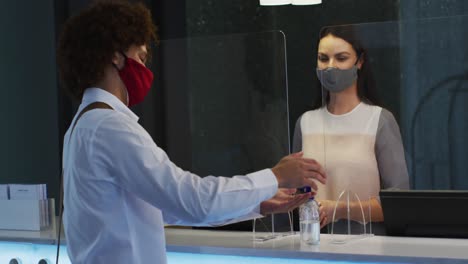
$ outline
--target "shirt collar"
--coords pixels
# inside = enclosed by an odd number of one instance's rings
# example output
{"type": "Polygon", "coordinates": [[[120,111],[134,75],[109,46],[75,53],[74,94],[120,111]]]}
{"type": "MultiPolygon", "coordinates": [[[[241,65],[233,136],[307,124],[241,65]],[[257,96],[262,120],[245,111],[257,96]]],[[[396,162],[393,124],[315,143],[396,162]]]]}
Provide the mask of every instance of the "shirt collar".
{"type": "Polygon", "coordinates": [[[113,94],[107,91],[100,88],[92,87],[94,88],[89,88],[85,89],[80,107],[79,106],[79,111],[91,103],[96,102],[102,102],[107,104],[115,110],[124,114],[133,120],[138,121],[139,117],[135,114],[113,94]]]}

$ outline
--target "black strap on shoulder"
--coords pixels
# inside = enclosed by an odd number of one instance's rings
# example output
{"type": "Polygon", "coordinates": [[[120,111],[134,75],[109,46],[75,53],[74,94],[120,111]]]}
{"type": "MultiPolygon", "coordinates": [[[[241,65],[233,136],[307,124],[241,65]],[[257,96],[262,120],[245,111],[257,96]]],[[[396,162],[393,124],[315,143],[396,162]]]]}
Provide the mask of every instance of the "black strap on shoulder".
{"type": "Polygon", "coordinates": [[[71,138],[71,136],[78,121],[83,115],[84,114],[89,111],[95,109],[108,109],[113,110],[113,108],[107,104],[102,102],[93,102],[87,106],[80,112],[75,121],[72,128],[70,135],[70,140],[71,138]]]}
{"type": "MultiPolygon", "coordinates": [[[[64,212],[63,199],[64,194],[63,185],[63,169],[62,167],[62,172],[60,180],[60,199],[59,204],[60,210],[59,225],[58,234],[57,249],[56,260],[56,264],[58,264],[59,254],[60,244],[61,232],[62,224],[63,210],[64,212]]],[[[73,125],[70,133],[69,140],[70,141],[75,127],[80,118],[87,112],[91,110],[98,109],[108,109],[113,110],[113,108],[107,104],[103,102],[93,102],[84,108],[78,115],[73,125]]]]}

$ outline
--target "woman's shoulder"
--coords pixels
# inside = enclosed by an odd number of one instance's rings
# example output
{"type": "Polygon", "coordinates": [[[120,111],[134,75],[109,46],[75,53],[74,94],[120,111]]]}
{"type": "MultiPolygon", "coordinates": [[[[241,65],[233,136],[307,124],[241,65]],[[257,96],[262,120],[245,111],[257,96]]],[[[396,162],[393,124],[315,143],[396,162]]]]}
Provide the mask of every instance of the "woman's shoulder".
{"type": "Polygon", "coordinates": [[[300,116],[298,120],[304,119],[317,118],[319,114],[321,114],[324,110],[324,108],[322,106],[321,108],[310,110],[305,112],[300,116]]]}
{"type": "Polygon", "coordinates": [[[395,122],[395,118],[392,112],[385,108],[381,107],[380,106],[381,110],[380,115],[380,119],[385,122],[395,122]]]}
{"type": "Polygon", "coordinates": [[[380,115],[379,119],[379,123],[378,128],[381,129],[386,127],[387,128],[398,128],[399,130],[399,126],[395,118],[395,117],[391,111],[385,108],[381,107],[380,115]]]}
{"type": "Polygon", "coordinates": [[[366,103],[365,102],[361,102],[361,106],[362,108],[368,110],[366,111],[371,111],[376,112],[380,114],[382,111],[386,110],[386,109],[380,106],[366,103]]]}

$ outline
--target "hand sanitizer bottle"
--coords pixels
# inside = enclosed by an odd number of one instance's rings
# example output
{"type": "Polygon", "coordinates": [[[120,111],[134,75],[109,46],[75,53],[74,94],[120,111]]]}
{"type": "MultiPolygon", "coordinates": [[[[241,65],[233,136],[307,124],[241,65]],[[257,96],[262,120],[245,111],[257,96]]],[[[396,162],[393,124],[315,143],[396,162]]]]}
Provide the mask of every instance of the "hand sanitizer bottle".
{"type": "MultiPolygon", "coordinates": [[[[319,208],[318,204],[312,196],[307,202],[300,206],[299,212],[300,224],[300,233],[301,241],[307,244],[314,245],[318,245],[320,242],[320,221],[319,208]]],[[[305,192],[310,192],[310,187],[304,187],[305,192]]]]}

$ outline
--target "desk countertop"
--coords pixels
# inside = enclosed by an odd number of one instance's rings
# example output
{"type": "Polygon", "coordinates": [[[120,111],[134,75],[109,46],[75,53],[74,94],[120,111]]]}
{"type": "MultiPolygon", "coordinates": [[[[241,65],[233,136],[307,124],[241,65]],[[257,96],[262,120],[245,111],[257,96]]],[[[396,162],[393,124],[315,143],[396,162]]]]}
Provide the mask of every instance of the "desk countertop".
{"type": "MultiPolygon", "coordinates": [[[[468,263],[468,239],[411,238],[407,237],[397,237],[379,236],[355,237],[342,244],[335,243],[337,239],[335,235],[321,234],[321,243],[317,246],[304,245],[300,243],[299,235],[292,235],[263,242],[256,242],[252,233],[246,232],[228,232],[204,230],[176,229],[166,228],[167,251],[237,255],[294,258],[307,258],[329,260],[368,261],[411,263],[468,263]]],[[[263,234],[257,233],[257,237],[263,234]]]]}

